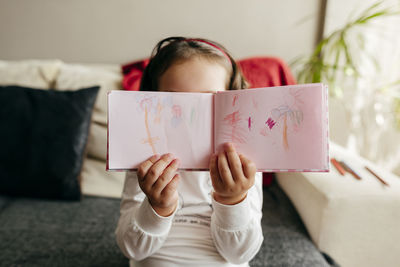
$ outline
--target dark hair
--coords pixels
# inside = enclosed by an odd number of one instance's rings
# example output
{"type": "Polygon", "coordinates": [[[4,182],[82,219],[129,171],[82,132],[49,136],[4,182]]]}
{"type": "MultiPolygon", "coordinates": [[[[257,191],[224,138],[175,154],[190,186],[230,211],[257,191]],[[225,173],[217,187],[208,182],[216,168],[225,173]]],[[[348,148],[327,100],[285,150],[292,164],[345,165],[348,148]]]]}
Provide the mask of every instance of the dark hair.
{"type": "Polygon", "coordinates": [[[196,57],[203,58],[220,64],[225,67],[230,78],[227,82],[226,88],[229,90],[236,90],[248,88],[248,84],[243,76],[236,62],[225,48],[221,45],[215,42],[206,39],[198,38],[170,37],[160,41],[155,47],[152,52],[149,64],[145,69],[141,80],[140,89],[142,91],[157,91],[158,89],[160,78],[171,65],[179,61],[184,61],[196,57]]]}

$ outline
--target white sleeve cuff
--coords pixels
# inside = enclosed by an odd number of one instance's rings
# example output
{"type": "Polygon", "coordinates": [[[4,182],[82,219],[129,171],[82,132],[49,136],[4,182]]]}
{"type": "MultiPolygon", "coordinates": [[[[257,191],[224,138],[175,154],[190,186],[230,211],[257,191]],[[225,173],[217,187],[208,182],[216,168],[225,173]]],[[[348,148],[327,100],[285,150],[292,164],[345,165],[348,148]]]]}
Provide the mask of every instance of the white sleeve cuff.
{"type": "Polygon", "coordinates": [[[225,205],[218,202],[212,197],[212,205],[214,210],[213,215],[215,218],[215,222],[217,226],[225,230],[232,231],[238,230],[243,228],[247,226],[251,219],[250,212],[250,208],[248,199],[247,195],[246,198],[239,203],[232,205],[225,205]]]}
{"type": "Polygon", "coordinates": [[[167,235],[171,227],[173,219],[175,215],[177,208],[169,217],[164,217],[157,214],[151,206],[149,202],[147,196],[143,201],[137,212],[136,216],[135,216],[137,224],[143,231],[153,235],[167,235]]]}

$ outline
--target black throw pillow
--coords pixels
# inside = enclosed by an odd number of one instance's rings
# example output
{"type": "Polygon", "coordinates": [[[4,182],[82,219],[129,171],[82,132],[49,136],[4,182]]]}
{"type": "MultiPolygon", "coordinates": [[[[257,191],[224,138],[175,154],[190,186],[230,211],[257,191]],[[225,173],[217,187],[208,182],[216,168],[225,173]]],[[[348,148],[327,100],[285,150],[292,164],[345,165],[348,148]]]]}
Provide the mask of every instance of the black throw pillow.
{"type": "Polygon", "coordinates": [[[1,143],[0,156],[0,194],[51,199],[80,200],[81,196],[80,183],[80,174],[91,121],[92,110],[100,87],[94,87],[73,91],[42,90],[16,86],[0,86],[0,121],[1,125],[0,136],[1,143]]]}

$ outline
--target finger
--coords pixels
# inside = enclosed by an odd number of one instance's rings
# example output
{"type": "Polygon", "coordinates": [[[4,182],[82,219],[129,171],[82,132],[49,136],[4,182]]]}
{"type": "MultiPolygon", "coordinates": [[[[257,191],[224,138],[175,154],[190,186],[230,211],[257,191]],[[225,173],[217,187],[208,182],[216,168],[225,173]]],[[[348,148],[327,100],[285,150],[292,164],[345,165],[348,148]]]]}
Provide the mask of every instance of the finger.
{"type": "Polygon", "coordinates": [[[173,196],[173,195],[176,191],[180,180],[180,176],[177,172],[177,174],[175,174],[171,180],[165,187],[162,191],[161,194],[168,198],[173,196]]]}
{"type": "Polygon", "coordinates": [[[157,180],[154,184],[152,190],[154,190],[154,194],[161,194],[161,192],[166,186],[174,177],[175,173],[176,174],[179,164],[179,159],[174,159],[169,166],[165,169],[163,173],[157,180]]]}
{"type": "Polygon", "coordinates": [[[150,168],[160,157],[159,155],[155,154],[147,160],[142,163],[141,164],[138,168],[137,174],[139,178],[139,180],[143,180],[145,176],[150,168]]]}
{"type": "Polygon", "coordinates": [[[220,188],[221,183],[221,179],[219,174],[217,162],[218,160],[217,156],[214,153],[211,157],[209,167],[210,171],[210,175],[213,187],[213,188],[217,190],[219,188],[220,188]]]}
{"type": "Polygon", "coordinates": [[[234,184],[234,182],[232,176],[226,156],[224,152],[220,152],[218,155],[218,169],[221,180],[224,185],[228,185],[229,186],[234,184]]]}
{"type": "Polygon", "coordinates": [[[162,156],[161,157],[158,161],[151,166],[146,175],[143,181],[144,187],[147,192],[150,192],[151,189],[154,184],[157,180],[163,173],[166,167],[170,164],[173,159],[173,155],[169,153],[162,156]]]}
{"type": "Polygon", "coordinates": [[[247,179],[254,179],[256,171],[256,165],[251,160],[247,159],[244,155],[240,154],[239,156],[242,163],[243,169],[244,174],[247,179]]]}
{"type": "Polygon", "coordinates": [[[227,143],[223,145],[226,152],[227,157],[229,166],[232,176],[234,180],[239,180],[244,178],[244,175],[240,158],[234,147],[232,143],[227,143]]]}

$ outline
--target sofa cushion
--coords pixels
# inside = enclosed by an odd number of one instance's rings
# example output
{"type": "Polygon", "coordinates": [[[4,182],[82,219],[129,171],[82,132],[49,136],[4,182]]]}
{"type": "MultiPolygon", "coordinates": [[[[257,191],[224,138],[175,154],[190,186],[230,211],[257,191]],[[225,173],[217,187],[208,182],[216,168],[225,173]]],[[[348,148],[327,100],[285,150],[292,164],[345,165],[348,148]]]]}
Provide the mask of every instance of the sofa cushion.
{"type": "Polygon", "coordinates": [[[121,198],[124,182],[125,176],[125,172],[109,171],[105,171],[105,163],[103,160],[94,158],[88,156],[85,160],[84,163],[81,174],[82,179],[81,186],[81,190],[84,195],[97,196],[107,197],[112,198],[121,198]]]}
{"type": "Polygon", "coordinates": [[[80,199],[80,184],[78,178],[81,170],[89,129],[93,107],[99,88],[95,87],[88,88],[73,92],[71,91],[59,92],[52,90],[44,90],[15,86],[0,87],[0,120],[4,126],[0,132],[0,140],[4,140],[0,152],[0,193],[11,195],[76,200],[80,199]]]}
{"type": "MultiPolygon", "coordinates": [[[[120,200],[85,196],[80,202],[51,201],[20,198],[15,199],[10,198],[7,205],[0,213],[0,262],[4,266],[128,266],[128,259],[123,256],[116,243],[114,233],[119,215],[120,200]]],[[[290,202],[280,188],[275,183],[264,191],[264,200],[262,224],[264,237],[264,242],[259,252],[250,263],[250,267],[288,266],[327,267],[329,266],[324,257],[312,243],[301,221],[290,202]]]]}
{"type": "Polygon", "coordinates": [[[94,107],[92,129],[90,133],[88,147],[88,156],[106,161],[107,119],[107,93],[111,90],[117,90],[121,89],[121,84],[122,76],[121,71],[118,65],[93,65],[71,64],[65,64],[65,63],[60,66],[60,70],[55,82],[55,89],[58,91],[71,90],[75,90],[86,87],[93,86],[99,86],[100,88],[96,102],[94,107]]]}
{"type": "Polygon", "coordinates": [[[43,89],[47,89],[51,88],[58,73],[61,61],[57,60],[30,60],[12,61],[8,61],[0,60],[0,85],[15,85],[31,87],[43,89]]]}
{"type": "MultiPolygon", "coordinates": [[[[120,68],[116,65],[92,65],[70,64],[63,63],[60,67],[59,73],[55,81],[55,90],[59,91],[70,90],[75,90],[86,87],[99,86],[100,88],[93,112],[93,121],[102,125],[107,125],[107,93],[112,90],[120,90],[121,88],[122,76],[120,68]]],[[[91,154],[90,150],[88,154],[91,154]]]]}
{"type": "Polygon", "coordinates": [[[70,64],[64,63],[60,66],[60,70],[55,82],[55,89],[59,91],[70,90],[76,90],[83,87],[99,85],[100,88],[93,112],[93,118],[87,146],[87,157],[85,160],[81,174],[82,182],[82,193],[86,195],[102,196],[107,197],[121,197],[124,178],[124,173],[110,172],[106,172],[107,136],[107,93],[111,90],[121,90],[122,73],[119,65],[115,64],[70,64]]]}
{"type": "Polygon", "coordinates": [[[129,262],[120,251],[115,241],[114,232],[119,214],[119,207],[120,201],[116,199],[89,197],[84,196],[80,202],[68,202],[60,200],[53,200],[18,198],[8,198],[8,205],[1,210],[0,215],[0,266],[30,266],[34,267],[49,266],[124,266],[129,267],[129,262]]]}
{"type": "MultiPolygon", "coordinates": [[[[331,265],[326,261],[325,256],[315,246],[312,242],[298,214],[288,198],[274,180],[270,186],[264,188],[263,192],[262,225],[264,240],[262,245],[258,253],[250,263],[250,267],[281,266],[296,266],[319,267],[327,267],[331,265]]],[[[334,262],[332,266],[335,266],[334,262]]]]}
{"type": "Polygon", "coordinates": [[[280,185],[292,201],[303,221],[312,239],[319,249],[329,254],[342,266],[397,266],[400,261],[399,247],[400,233],[399,223],[400,219],[400,178],[351,152],[331,142],[330,147],[330,154],[339,160],[344,161],[361,176],[361,180],[356,179],[349,172],[342,176],[333,166],[330,173],[277,173],[277,179],[280,185]],[[373,175],[366,170],[364,166],[367,166],[380,176],[389,186],[384,185],[373,175]]]}

